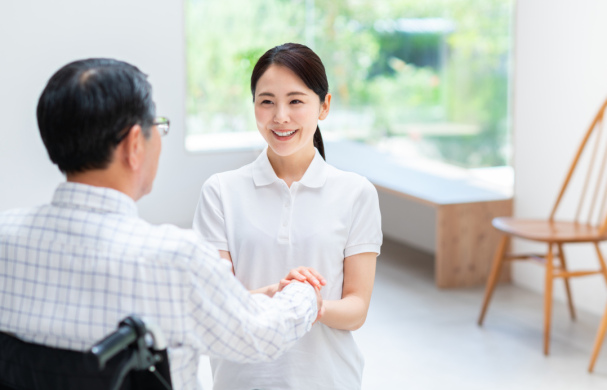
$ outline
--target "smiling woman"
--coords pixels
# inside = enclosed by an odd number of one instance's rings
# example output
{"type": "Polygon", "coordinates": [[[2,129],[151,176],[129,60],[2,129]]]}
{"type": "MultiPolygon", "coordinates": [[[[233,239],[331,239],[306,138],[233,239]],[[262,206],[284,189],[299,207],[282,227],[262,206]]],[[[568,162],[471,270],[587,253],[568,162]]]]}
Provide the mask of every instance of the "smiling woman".
{"type": "MultiPolygon", "coordinates": [[[[251,89],[255,105],[255,116],[258,129],[270,147],[267,152],[271,155],[303,159],[301,166],[307,167],[305,160],[310,161],[315,153],[313,149],[308,148],[307,157],[304,149],[308,145],[313,145],[324,159],[324,147],[320,130],[317,123],[327,117],[330,107],[331,95],[328,91],[328,83],[322,62],[310,49],[302,45],[292,44],[285,44],[268,51],[260,58],[255,67],[251,79],[251,89]]],[[[269,160],[279,160],[274,156],[269,160]]]]}
{"type": "Polygon", "coordinates": [[[271,147],[272,152],[282,156],[291,155],[300,150],[306,145],[311,143],[317,128],[317,121],[326,117],[329,110],[329,103],[326,99],[321,105],[319,97],[296,75],[287,67],[280,65],[270,65],[256,83],[258,87],[255,96],[255,116],[258,129],[266,141],[271,147]]]}
{"type": "Polygon", "coordinates": [[[381,223],[377,192],[368,180],[356,174],[339,170],[327,164],[321,154],[323,147],[318,122],[329,115],[331,97],[324,67],[319,57],[305,45],[289,43],[269,49],[259,60],[252,71],[251,83],[257,127],[268,146],[254,162],[237,170],[214,175],[204,184],[194,220],[194,228],[220,251],[222,257],[229,261],[236,276],[252,293],[261,293],[273,297],[294,279],[308,282],[321,291],[324,301],[320,319],[307,336],[274,362],[244,365],[222,360],[212,360],[214,389],[257,388],[304,389],[360,389],[364,360],[350,333],[364,324],[369,306],[374,280],[376,260],[382,242],[381,223]]]}

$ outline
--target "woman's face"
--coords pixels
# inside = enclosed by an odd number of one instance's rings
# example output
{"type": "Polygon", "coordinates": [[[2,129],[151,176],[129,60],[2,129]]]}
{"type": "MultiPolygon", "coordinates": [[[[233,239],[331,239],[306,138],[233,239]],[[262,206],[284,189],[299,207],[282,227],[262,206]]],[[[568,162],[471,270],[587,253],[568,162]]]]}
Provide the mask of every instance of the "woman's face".
{"type": "Polygon", "coordinates": [[[309,89],[301,79],[289,69],[283,66],[271,65],[259,79],[256,86],[255,95],[255,116],[258,129],[274,153],[280,156],[290,156],[300,152],[310,151],[313,147],[313,137],[319,120],[323,119],[328,115],[331,95],[327,94],[325,102],[321,104],[319,97],[313,90],[309,89]]]}

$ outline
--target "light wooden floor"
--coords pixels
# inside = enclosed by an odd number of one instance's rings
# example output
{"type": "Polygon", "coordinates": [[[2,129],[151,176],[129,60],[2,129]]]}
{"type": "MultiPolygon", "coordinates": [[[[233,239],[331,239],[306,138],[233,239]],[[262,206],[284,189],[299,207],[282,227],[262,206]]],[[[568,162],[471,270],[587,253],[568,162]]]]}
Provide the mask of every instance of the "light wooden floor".
{"type": "MultiPolygon", "coordinates": [[[[607,345],[599,357],[594,374],[587,374],[587,368],[592,346],[600,317],[578,310],[578,321],[571,322],[565,305],[555,301],[550,356],[546,358],[542,352],[542,296],[510,285],[498,286],[483,327],[477,327],[476,322],[484,288],[448,290],[438,290],[433,283],[432,256],[387,240],[382,248],[371,306],[366,324],[354,334],[366,360],[363,382],[364,390],[387,389],[460,389],[464,390],[479,389],[607,389],[607,345]]],[[[203,359],[200,368],[200,378],[205,389],[211,389],[211,377],[207,359],[203,359]]]]}

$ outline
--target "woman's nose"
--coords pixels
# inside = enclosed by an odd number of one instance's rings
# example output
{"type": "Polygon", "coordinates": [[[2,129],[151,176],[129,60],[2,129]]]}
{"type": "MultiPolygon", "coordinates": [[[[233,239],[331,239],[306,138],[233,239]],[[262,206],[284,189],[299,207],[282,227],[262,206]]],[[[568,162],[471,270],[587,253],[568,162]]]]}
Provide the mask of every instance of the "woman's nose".
{"type": "Polygon", "coordinates": [[[285,123],[289,121],[289,119],[288,108],[280,105],[278,105],[275,112],[274,118],[274,122],[277,123],[285,123]]]}

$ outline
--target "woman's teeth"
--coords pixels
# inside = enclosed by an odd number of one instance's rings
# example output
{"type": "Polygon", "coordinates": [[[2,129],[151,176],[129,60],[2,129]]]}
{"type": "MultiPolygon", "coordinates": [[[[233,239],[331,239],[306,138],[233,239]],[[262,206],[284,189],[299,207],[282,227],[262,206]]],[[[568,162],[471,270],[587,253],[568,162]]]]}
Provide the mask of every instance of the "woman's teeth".
{"type": "Polygon", "coordinates": [[[292,130],[294,131],[287,131],[283,132],[277,131],[273,131],[275,134],[281,137],[284,137],[292,135],[297,130],[292,130]]]}

